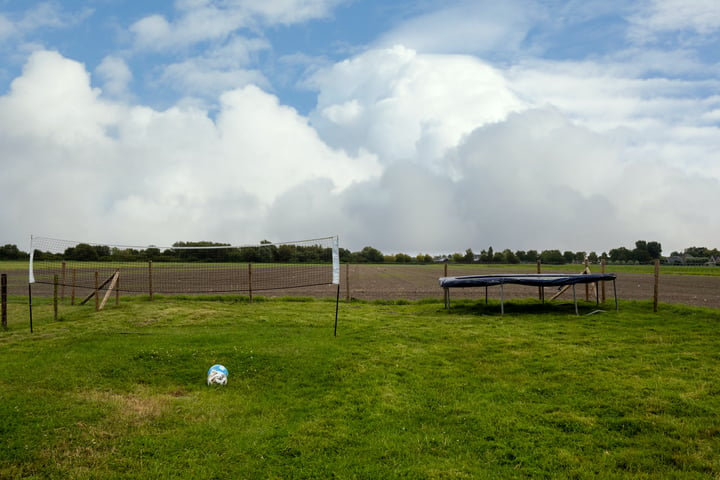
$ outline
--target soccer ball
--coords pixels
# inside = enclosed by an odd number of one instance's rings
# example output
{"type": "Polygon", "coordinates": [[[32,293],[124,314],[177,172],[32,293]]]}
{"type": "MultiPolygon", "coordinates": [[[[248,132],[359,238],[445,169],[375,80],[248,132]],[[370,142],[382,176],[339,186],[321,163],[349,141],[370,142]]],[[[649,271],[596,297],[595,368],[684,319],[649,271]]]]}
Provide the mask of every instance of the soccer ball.
{"type": "Polygon", "coordinates": [[[220,364],[216,364],[211,367],[208,371],[207,376],[207,385],[226,385],[227,383],[228,372],[227,368],[220,364]]]}

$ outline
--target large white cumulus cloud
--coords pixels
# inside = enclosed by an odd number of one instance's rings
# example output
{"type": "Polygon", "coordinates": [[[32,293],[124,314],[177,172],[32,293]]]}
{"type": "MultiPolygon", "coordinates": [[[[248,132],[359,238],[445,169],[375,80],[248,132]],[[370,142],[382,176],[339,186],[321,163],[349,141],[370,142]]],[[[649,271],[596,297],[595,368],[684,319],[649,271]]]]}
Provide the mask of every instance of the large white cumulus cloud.
{"type": "MultiPolygon", "coordinates": [[[[266,230],[262,219],[277,195],[297,184],[323,179],[335,192],[380,173],[375,157],[368,154],[351,157],[324,144],[306,121],[291,108],[279,105],[276,98],[253,86],[224,93],[216,120],[211,119],[205,110],[175,107],[163,111],[108,101],[91,84],[90,76],[82,65],[53,52],[39,51],[31,56],[22,75],[14,81],[8,94],[0,98],[0,136],[2,171],[0,187],[11,203],[0,208],[0,223],[13,226],[13,231],[101,241],[170,243],[176,240],[201,238],[235,242],[257,242],[266,230]]],[[[22,238],[10,239],[22,246],[22,238]]]]}
{"type": "Polygon", "coordinates": [[[386,49],[372,50],[316,73],[311,82],[319,91],[317,108],[311,115],[312,122],[327,142],[352,152],[368,149],[377,154],[384,163],[402,160],[442,169],[446,166],[439,162],[447,149],[457,145],[461,138],[479,125],[503,120],[510,112],[522,109],[523,104],[508,87],[506,81],[498,71],[473,57],[456,55],[422,55],[400,45],[386,49]]]}

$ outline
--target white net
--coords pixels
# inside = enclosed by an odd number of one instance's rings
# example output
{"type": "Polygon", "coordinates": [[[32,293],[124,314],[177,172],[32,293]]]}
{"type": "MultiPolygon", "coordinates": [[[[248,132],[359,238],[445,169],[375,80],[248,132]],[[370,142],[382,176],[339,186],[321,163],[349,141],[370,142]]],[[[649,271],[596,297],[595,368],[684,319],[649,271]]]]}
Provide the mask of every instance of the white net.
{"type": "Polygon", "coordinates": [[[196,294],[242,293],[290,289],[339,283],[339,245],[337,236],[289,242],[273,243],[265,242],[255,245],[234,246],[209,242],[178,242],[169,247],[147,246],[142,247],[80,242],[33,236],[31,243],[29,274],[30,283],[53,285],[80,290],[101,287],[115,277],[116,289],[129,293],[196,294]]]}

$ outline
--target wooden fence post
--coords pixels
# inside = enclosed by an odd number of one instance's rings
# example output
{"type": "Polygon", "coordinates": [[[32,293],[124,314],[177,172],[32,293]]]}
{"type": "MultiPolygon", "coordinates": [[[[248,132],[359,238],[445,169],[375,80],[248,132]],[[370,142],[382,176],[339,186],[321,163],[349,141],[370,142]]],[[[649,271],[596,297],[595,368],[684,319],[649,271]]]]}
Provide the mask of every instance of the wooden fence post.
{"type": "Polygon", "coordinates": [[[72,284],[71,289],[71,305],[75,305],[76,284],[76,268],[72,268],[71,273],[71,280],[72,284]]]}
{"type": "Polygon", "coordinates": [[[152,264],[152,260],[148,260],[148,282],[149,296],[149,300],[152,301],[153,299],[153,285],[152,264]]]}
{"type": "Polygon", "coordinates": [[[95,311],[99,311],[99,280],[98,275],[99,275],[97,271],[95,271],[95,277],[94,275],[95,280],[94,283],[95,283],[94,287],[95,293],[94,292],[95,300],[95,311]]]}
{"type": "Polygon", "coordinates": [[[61,267],[62,276],[61,277],[61,293],[60,298],[63,303],[64,303],[65,295],[66,273],[66,263],[67,262],[63,261],[61,267]]]}
{"type": "Polygon", "coordinates": [[[59,279],[57,273],[55,276],[54,274],[53,293],[53,315],[54,321],[58,321],[58,289],[59,279]]]}
{"type": "Polygon", "coordinates": [[[345,268],[346,276],[346,282],[345,280],[346,286],[346,302],[350,302],[351,297],[350,292],[350,272],[349,274],[350,266],[350,262],[346,263],[346,270],[345,268]]]}
{"type": "Polygon", "coordinates": [[[252,265],[250,262],[248,265],[248,281],[249,299],[249,303],[253,303],[252,279],[252,265]]]}
{"type": "Polygon", "coordinates": [[[0,274],[0,309],[1,313],[0,313],[2,328],[7,330],[7,274],[0,274]]]}
{"type": "Polygon", "coordinates": [[[658,307],[659,285],[660,260],[656,258],[655,262],[654,277],[654,284],[653,307],[653,312],[657,312],[658,307]]]}

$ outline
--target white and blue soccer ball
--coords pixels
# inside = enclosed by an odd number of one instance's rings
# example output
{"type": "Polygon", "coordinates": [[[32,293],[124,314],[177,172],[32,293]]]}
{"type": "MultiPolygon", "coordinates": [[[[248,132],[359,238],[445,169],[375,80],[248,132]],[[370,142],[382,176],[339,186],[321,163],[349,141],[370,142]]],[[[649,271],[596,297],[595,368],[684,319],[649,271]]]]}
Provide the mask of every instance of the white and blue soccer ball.
{"type": "Polygon", "coordinates": [[[207,373],[207,385],[227,385],[228,371],[226,367],[219,364],[211,366],[207,373]]]}

